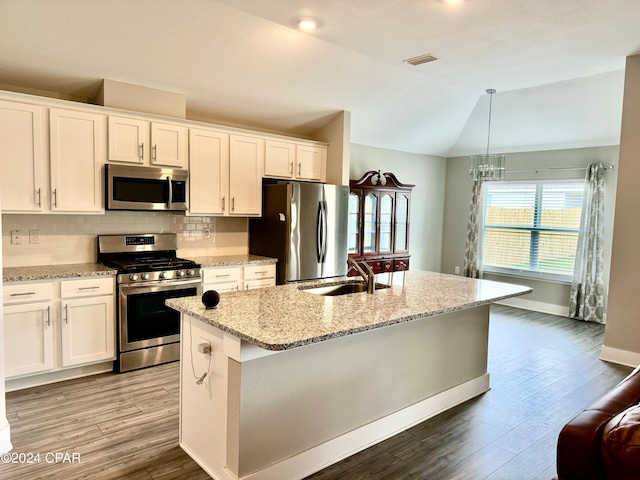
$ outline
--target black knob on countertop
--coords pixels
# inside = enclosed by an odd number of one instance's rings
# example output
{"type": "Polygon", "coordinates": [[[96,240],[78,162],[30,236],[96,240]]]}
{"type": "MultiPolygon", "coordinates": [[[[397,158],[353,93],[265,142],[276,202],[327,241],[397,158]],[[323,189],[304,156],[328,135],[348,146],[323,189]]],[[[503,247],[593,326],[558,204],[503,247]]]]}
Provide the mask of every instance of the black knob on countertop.
{"type": "Polygon", "coordinates": [[[202,296],[202,301],[207,309],[211,309],[216,308],[220,301],[220,296],[218,292],[214,290],[207,290],[202,296]]]}

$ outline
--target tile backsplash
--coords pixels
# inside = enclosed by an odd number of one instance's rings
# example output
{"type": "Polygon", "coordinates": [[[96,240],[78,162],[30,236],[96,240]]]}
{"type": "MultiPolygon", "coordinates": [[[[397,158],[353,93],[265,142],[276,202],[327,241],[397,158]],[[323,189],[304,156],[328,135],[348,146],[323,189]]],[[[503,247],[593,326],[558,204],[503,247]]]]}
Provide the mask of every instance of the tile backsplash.
{"type": "Polygon", "coordinates": [[[2,214],[2,251],[4,267],[95,262],[97,255],[96,236],[103,234],[171,233],[176,233],[178,238],[178,256],[190,258],[201,256],[248,254],[248,218],[207,217],[193,216],[169,212],[151,212],[109,211],[104,215],[55,215],[51,214],[35,215],[2,214]],[[11,230],[20,230],[22,245],[11,245],[11,230]],[[39,243],[30,243],[30,233],[33,229],[39,231],[39,243]]]}

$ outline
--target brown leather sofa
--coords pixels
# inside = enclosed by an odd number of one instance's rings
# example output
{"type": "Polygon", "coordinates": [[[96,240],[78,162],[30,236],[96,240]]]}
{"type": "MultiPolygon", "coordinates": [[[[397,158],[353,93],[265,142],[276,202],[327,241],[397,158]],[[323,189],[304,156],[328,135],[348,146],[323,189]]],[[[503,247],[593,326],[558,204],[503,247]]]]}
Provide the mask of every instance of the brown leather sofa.
{"type": "Polygon", "coordinates": [[[623,480],[640,479],[640,404],[640,365],[635,370],[613,389],[592,405],[583,411],[563,427],[559,435],[557,449],[557,480],[623,480]]]}

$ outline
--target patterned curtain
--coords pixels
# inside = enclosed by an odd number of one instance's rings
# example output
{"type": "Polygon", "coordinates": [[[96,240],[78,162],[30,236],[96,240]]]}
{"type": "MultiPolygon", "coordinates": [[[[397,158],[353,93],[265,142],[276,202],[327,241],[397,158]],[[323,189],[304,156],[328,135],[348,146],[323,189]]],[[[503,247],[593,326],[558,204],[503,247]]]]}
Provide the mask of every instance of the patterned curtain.
{"type": "Polygon", "coordinates": [[[605,290],[603,278],[604,260],[603,250],[604,236],[604,178],[605,168],[603,164],[597,163],[589,166],[587,170],[585,190],[582,212],[581,225],[575,260],[574,272],[570,295],[569,316],[576,319],[601,323],[605,323],[604,312],[604,304],[605,290]]]}
{"type": "Polygon", "coordinates": [[[472,196],[468,222],[464,261],[463,272],[464,276],[472,278],[482,278],[479,234],[482,214],[481,205],[482,182],[475,180],[472,186],[472,196]]]}

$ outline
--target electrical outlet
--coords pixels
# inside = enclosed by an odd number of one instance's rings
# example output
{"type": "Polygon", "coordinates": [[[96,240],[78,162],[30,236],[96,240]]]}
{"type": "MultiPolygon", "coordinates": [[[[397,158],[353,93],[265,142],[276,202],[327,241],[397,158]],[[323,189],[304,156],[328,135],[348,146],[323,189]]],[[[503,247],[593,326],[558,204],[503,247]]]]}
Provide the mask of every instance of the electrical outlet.
{"type": "Polygon", "coordinates": [[[11,244],[14,245],[22,245],[23,242],[22,237],[22,230],[12,230],[11,233],[11,244]]]}
{"type": "Polygon", "coordinates": [[[211,235],[211,231],[209,227],[204,227],[203,230],[203,238],[205,239],[209,239],[211,235]]]}
{"type": "Polygon", "coordinates": [[[454,268],[455,274],[460,274],[460,266],[455,266],[454,268]]]}
{"type": "Polygon", "coordinates": [[[38,229],[30,229],[29,232],[29,243],[32,244],[39,244],[40,242],[40,230],[38,229]]]}

